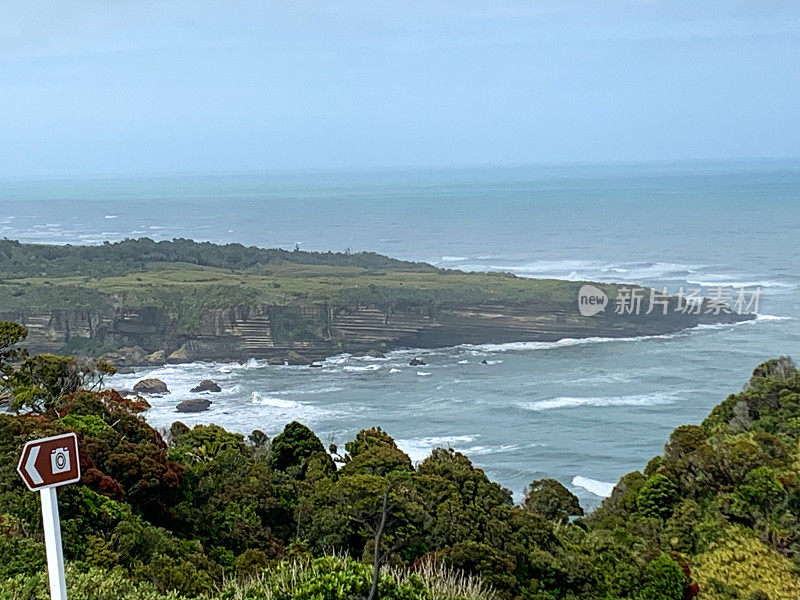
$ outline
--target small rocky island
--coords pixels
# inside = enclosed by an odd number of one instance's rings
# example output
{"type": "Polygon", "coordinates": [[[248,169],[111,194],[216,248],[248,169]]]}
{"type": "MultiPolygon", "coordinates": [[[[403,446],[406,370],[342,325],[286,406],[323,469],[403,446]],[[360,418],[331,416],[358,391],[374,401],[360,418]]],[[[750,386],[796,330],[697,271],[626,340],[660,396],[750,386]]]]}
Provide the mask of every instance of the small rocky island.
{"type": "MultiPolygon", "coordinates": [[[[321,253],[245,247],[238,244],[219,245],[182,240],[156,242],[147,238],[95,246],[45,246],[0,239],[0,319],[19,322],[28,328],[31,351],[102,356],[124,371],[139,366],[206,360],[243,360],[262,357],[275,365],[312,366],[320,359],[343,352],[360,353],[379,359],[386,351],[403,347],[429,348],[471,344],[535,341],[551,342],[565,338],[622,337],[665,334],[707,323],[731,323],[755,317],[716,310],[704,304],[696,311],[681,310],[677,298],[670,298],[665,310],[648,311],[648,289],[638,288],[644,301],[636,314],[616,311],[613,305],[624,286],[611,284],[592,284],[610,301],[606,309],[587,317],[578,310],[578,293],[584,282],[520,278],[506,273],[471,273],[437,268],[429,264],[397,260],[374,253],[321,253]]],[[[192,393],[217,391],[204,382],[192,393]]]]}

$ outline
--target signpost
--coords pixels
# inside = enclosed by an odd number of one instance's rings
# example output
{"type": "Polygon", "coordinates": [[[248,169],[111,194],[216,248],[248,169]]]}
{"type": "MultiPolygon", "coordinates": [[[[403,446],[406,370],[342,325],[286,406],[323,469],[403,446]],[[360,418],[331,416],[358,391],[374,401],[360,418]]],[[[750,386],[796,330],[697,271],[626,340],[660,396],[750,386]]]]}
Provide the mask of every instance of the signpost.
{"type": "Polygon", "coordinates": [[[52,600],[67,600],[59,514],[56,487],[77,482],[81,479],[77,437],[75,433],[67,434],[35,440],[26,443],[17,469],[27,487],[32,491],[39,491],[41,498],[50,590],[52,600]]]}

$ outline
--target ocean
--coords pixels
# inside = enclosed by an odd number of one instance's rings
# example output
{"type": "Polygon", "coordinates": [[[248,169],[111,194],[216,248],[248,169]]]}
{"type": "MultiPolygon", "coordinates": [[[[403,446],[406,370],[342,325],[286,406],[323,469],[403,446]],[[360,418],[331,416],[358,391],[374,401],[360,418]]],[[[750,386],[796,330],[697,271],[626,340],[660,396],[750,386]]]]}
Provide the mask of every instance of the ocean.
{"type": "Polygon", "coordinates": [[[416,462],[440,445],[455,448],[520,497],[527,483],[542,477],[555,477],[576,493],[586,509],[597,505],[621,475],[644,467],[678,424],[698,423],[728,394],[740,391],[754,366],[766,359],[800,350],[800,161],[742,161],[724,163],[686,162],[637,165],[591,165],[344,172],[317,172],[18,181],[0,181],[0,236],[27,242],[86,244],[144,236],[156,239],[184,238],[306,250],[371,251],[463,270],[509,271],[522,276],[637,283],[676,293],[680,287],[746,286],[760,289],[758,320],[729,326],[707,326],[654,338],[563,340],[553,343],[486,344],[429,350],[405,349],[390,353],[385,360],[335,356],[319,369],[268,366],[262,361],[173,365],[113,377],[113,385],[127,388],[144,376],[160,377],[172,392],[155,400],[146,418],[155,426],[167,427],[177,418],[189,424],[213,422],[245,434],[256,428],[274,436],[292,419],[313,427],[325,444],[336,443],[341,448],[363,427],[382,426],[416,462]],[[208,413],[178,416],[173,406],[204,378],[216,380],[223,388],[208,413]],[[426,360],[422,368],[407,365],[414,355],[426,360]]]}

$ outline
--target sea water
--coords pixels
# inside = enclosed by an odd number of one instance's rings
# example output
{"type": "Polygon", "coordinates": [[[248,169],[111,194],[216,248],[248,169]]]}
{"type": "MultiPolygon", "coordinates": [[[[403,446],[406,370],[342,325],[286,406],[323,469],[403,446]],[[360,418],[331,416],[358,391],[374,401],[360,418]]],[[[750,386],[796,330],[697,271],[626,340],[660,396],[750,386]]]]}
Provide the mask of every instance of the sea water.
{"type": "Polygon", "coordinates": [[[114,386],[130,388],[139,377],[159,377],[169,385],[170,394],[154,399],[147,417],[154,426],[167,427],[177,418],[189,424],[214,422],[245,434],[256,428],[274,436],[292,419],[310,425],[325,442],[342,446],[364,427],[381,426],[417,462],[437,446],[448,446],[465,453],[491,477],[520,495],[531,480],[552,476],[571,488],[588,508],[597,504],[621,475],[644,466],[661,449],[672,428],[684,423],[699,423],[727,394],[739,391],[756,363],[781,354],[800,354],[800,209],[800,163],[789,161],[731,162],[352,172],[315,172],[0,182],[0,236],[30,242],[88,244],[144,236],[159,240],[177,237],[307,250],[372,251],[464,270],[510,271],[521,276],[628,282],[676,291],[679,287],[734,285],[759,286],[759,320],[731,326],[708,326],[653,338],[565,340],[552,343],[487,344],[429,350],[403,349],[380,360],[342,355],[329,358],[320,369],[269,366],[263,361],[174,365],[113,377],[114,386]],[[186,415],[175,413],[176,402],[191,396],[189,389],[207,377],[223,387],[207,413],[186,415]],[[412,357],[423,358],[425,367],[408,366],[412,357]]]}

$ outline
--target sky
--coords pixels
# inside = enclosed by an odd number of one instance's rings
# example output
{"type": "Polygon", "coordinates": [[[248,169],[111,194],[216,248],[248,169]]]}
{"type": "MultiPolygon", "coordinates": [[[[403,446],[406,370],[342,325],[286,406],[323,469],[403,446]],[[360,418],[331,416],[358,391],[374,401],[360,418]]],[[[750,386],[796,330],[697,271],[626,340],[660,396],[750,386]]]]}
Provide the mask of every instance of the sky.
{"type": "Polygon", "coordinates": [[[0,0],[0,177],[259,171],[287,169],[416,167],[800,156],[800,1],[675,0],[380,1],[101,0],[0,0]]]}

